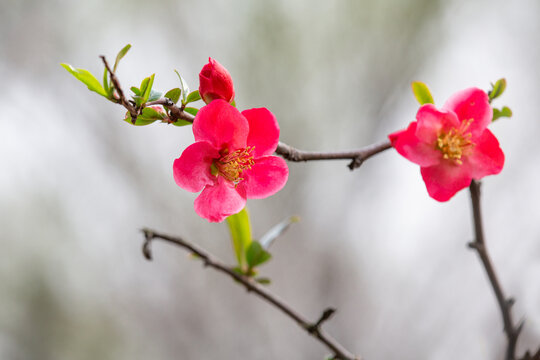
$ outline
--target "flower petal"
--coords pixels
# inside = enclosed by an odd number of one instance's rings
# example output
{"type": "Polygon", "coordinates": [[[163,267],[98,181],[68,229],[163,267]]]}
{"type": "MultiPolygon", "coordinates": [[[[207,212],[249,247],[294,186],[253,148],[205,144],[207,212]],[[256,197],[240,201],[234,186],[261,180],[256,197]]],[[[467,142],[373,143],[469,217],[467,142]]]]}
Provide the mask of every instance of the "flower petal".
{"type": "Polygon", "coordinates": [[[215,183],[216,177],[211,174],[210,169],[213,159],[219,158],[219,151],[214,146],[207,142],[206,141],[196,142],[185,149],[179,158],[174,161],[173,168],[173,172],[174,178],[178,186],[188,191],[195,192],[199,192],[207,185],[211,185],[215,183]]]}
{"type": "Polygon", "coordinates": [[[505,160],[505,156],[500,147],[497,139],[490,130],[486,129],[479,138],[475,138],[475,146],[473,150],[473,153],[466,158],[467,165],[470,167],[471,174],[474,179],[478,180],[487,175],[492,175],[500,173],[503,168],[505,160]]]}
{"type": "Polygon", "coordinates": [[[459,128],[460,123],[456,115],[451,112],[443,110],[439,110],[432,104],[426,104],[419,108],[416,116],[418,124],[416,131],[416,136],[423,142],[431,144],[435,144],[442,129],[446,131],[452,128],[459,128]]]}
{"type": "Polygon", "coordinates": [[[209,57],[209,62],[203,67],[199,75],[199,79],[200,83],[199,88],[199,93],[201,97],[207,104],[216,99],[222,99],[230,103],[234,97],[234,90],[231,76],[227,70],[220,63],[209,57]]]}
{"type": "Polygon", "coordinates": [[[241,176],[245,179],[237,186],[244,187],[248,198],[253,198],[258,199],[267,197],[274,194],[283,188],[288,178],[288,168],[284,159],[276,156],[268,156],[255,159],[255,163],[250,169],[243,172],[241,176]]]}
{"type": "Polygon", "coordinates": [[[425,143],[416,136],[417,128],[417,122],[412,122],[407,129],[389,135],[389,138],[393,146],[398,152],[400,154],[412,162],[422,166],[429,166],[437,164],[442,159],[442,153],[436,149],[434,144],[425,143]]]}
{"type": "Polygon", "coordinates": [[[472,177],[467,166],[459,165],[451,161],[443,161],[436,165],[428,167],[421,167],[421,173],[430,197],[441,202],[447,201],[452,197],[460,190],[470,185],[472,177]]]}
{"type": "Polygon", "coordinates": [[[451,96],[446,102],[442,108],[446,110],[453,111],[458,117],[461,122],[473,119],[469,129],[472,133],[474,137],[479,136],[482,132],[492,121],[492,108],[490,107],[488,95],[483,90],[476,88],[469,88],[458,92],[451,96]]]}
{"type": "Polygon", "coordinates": [[[246,201],[245,191],[241,188],[235,188],[235,186],[221,177],[220,176],[214,185],[206,186],[199,196],[195,199],[194,206],[197,214],[211,222],[220,222],[229,216],[239,212],[245,207],[246,201]]]}
{"type": "Polygon", "coordinates": [[[247,140],[247,146],[255,146],[253,153],[255,157],[270,155],[276,150],[279,140],[280,129],[275,117],[267,108],[256,108],[252,109],[246,110],[241,113],[247,120],[249,124],[249,134],[247,140]]]}
{"type": "Polygon", "coordinates": [[[249,128],[248,122],[242,114],[234,107],[224,100],[218,99],[205,106],[200,109],[195,118],[193,125],[193,132],[196,141],[207,141],[219,150],[226,149],[230,151],[246,147],[246,140],[248,136],[249,128]]]}

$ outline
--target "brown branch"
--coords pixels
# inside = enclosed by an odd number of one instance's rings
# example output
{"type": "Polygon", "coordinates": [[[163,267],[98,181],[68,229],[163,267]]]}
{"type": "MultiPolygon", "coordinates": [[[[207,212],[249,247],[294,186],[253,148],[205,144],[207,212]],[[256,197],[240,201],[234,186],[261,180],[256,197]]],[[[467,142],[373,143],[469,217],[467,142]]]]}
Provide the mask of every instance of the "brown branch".
{"type": "Polygon", "coordinates": [[[132,122],[135,123],[138,113],[137,109],[126,99],[123,91],[118,79],[115,74],[111,69],[104,55],[99,56],[102,60],[109,74],[112,83],[118,95],[118,98],[115,98],[116,102],[124,106],[129,112],[132,118],[132,122]]]}
{"type": "Polygon", "coordinates": [[[156,105],[162,105],[169,109],[170,113],[170,122],[175,122],[180,119],[193,123],[194,116],[184,111],[183,112],[183,107],[179,107],[171,100],[167,98],[162,98],[142,105],[140,109],[134,106],[131,102],[126,99],[123,91],[118,79],[115,74],[111,69],[104,55],[100,56],[109,74],[112,83],[119,97],[113,99],[113,101],[122,105],[128,110],[131,116],[133,125],[135,123],[136,119],[139,114],[139,110],[147,106],[156,105]]]}
{"type": "Polygon", "coordinates": [[[474,242],[469,243],[469,247],[475,250],[480,258],[485,270],[499,306],[504,326],[504,331],[507,338],[507,348],[505,360],[516,360],[516,347],[519,335],[524,325],[523,321],[516,325],[513,322],[511,309],[514,302],[514,298],[507,298],[504,293],[497,276],[486,246],[482,222],[480,199],[481,194],[480,190],[481,182],[473,180],[470,186],[470,191],[473,210],[473,214],[475,233],[475,238],[474,242]]]}
{"type": "Polygon", "coordinates": [[[361,358],[354,355],[347,350],[321,328],[322,323],[330,317],[334,311],[333,309],[327,309],[316,323],[312,323],[294,310],[282,300],[261,285],[255,282],[250,278],[239,274],[227,266],[204,250],[178,237],[174,237],[159,233],[149,229],[143,229],[145,240],[143,247],[143,255],[151,261],[152,257],[150,247],[151,241],[155,239],[160,239],[184,248],[202,260],[204,265],[212,268],[227,275],[242,285],[249,291],[257,295],[281,311],[296,322],[299,326],[321,342],[334,353],[334,358],[341,360],[361,360],[361,358]]]}
{"type": "Polygon", "coordinates": [[[324,160],[332,160],[347,159],[351,161],[348,167],[353,170],[361,166],[363,162],[372,156],[391,148],[391,143],[387,140],[381,142],[369,145],[360,149],[336,152],[324,152],[306,151],[300,150],[286,144],[279,142],[276,152],[278,154],[290,161],[299,162],[303,161],[324,160]]]}
{"type": "Polygon", "coordinates": [[[188,113],[183,110],[183,107],[179,107],[171,100],[167,98],[162,98],[155,101],[149,102],[145,104],[145,106],[160,105],[167,107],[170,111],[171,118],[171,122],[175,122],[180,119],[193,123],[195,117],[188,113]]]}

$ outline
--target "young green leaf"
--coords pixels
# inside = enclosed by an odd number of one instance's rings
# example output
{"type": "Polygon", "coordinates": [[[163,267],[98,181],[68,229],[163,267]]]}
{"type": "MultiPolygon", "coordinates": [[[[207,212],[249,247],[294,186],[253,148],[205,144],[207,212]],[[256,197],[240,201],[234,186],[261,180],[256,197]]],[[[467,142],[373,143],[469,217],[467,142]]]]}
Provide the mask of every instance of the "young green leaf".
{"type": "Polygon", "coordinates": [[[185,110],[184,111],[194,116],[196,116],[199,110],[200,109],[198,109],[191,107],[187,107],[183,109],[185,110]]]}
{"type": "Polygon", "coordinates": [[[268,249],[276,238],[283,234],[289,227],[293,223],[297,223],[300,219],[296,216],[292,216],[282,221],[274,226],[269,230],[261,237],[259,241],[264,249],[268,249]]]}
{"type": "Polygon", "coordinates": [[[150,97],[149,95],[148,101],[154,101],[160,99],[163,94],[162,92],[158,91],[152,89],[150,92],[150,97]]]}
{"type": "Polygon", "coordinates": [[[147,102],[150,96],[154,80],[155,74],[152,74],[152,75],[144,80],[143,79],[143,83],[145,83],[144,89],[143,91],[143,86],[141,83],[141,94],[142,100],[141,98],[142,104],[143,104],[147,102]]]}
{"type": "Polygon", "coordinates": [[[198,90],[194,90],[196,91],[190,92],[185,101],[185,104],[196,101],[201,99],[200,95],[198,90]]]}
{"type": "Polygon", "coordinates": [[[246,261],[249,267],[249,268],[253,268],[266,262],[271,259],[271,254],[266,251],[259,242],[253,240],[247,249],[246,254],[246,261]]]}
{"type": "Polygon", "coordinates": [[[133,93],[137,96],[140,96],[140,92],[139,88],[133,86],[133,87],[130,88],[133,93]]]}
{"type": "Polygon", "coordinates": [[[113,69],[114,74],[115,73],[120,60],[123,58],[130,49],[131,48],[131,44],[127,44],[124,48],[121,49],[117,55],[113,69]]]}
{"type": "Polygon", "coordinates": [[[513,116],[512,112],[510,108],[506,106],[505,106],[501,109],[493,108],[493,117],[492,121],[494,121],[502,117],[507,117],[509,118],[513,116]]]}
{"type": "Polygon", "coordinates": [[[259,278],[255,278],[255,281],[263,285],[269,285],[271,284],[271,280],[270,278],[262,277],[257,277],[259,278]]]}
{"type": "Polygon", "coordinates": [[[176,104],[178,101],[181,95],[181,91],[180,88],[176,88],[169,90],[164,96],[172,101],[176,104]]]}
{"type": "Polygon", "coordinates": [[[245,252],[249,245],[252,241],[251,228],[249,219],[249,215],[245,207],[243,210],[236,214],[230,216],[226,219],[228,224],[231,235],[232,242],[235,253],[239,265],[241,268],[244,264],[245,258],[245,252]]]}
{"type": "Polygon", "coordinates": [[[426,84],[416,81],[412,82],[411,86],[415,97],[420,104],[421,105],[428,103],[434,104],[434,101],[429,89],[426,84]]]}
{"type": "Polygon", "coordinates": [[[70,65],[62,62],[61,66],[63,67],[80,81],[84,83],[88,88],[88,89],[97,93],[105,97],[108,97],[108,94],[103,87],[95,77],[87,70],[78,68],[78,69],[74,68],[70,65]]]}
{"type": "Polygon", "coordinates": [[[143,126],[151,124],[156,121],[158,120],[156,119],[149,119],[142,116],[143,115],[138,116],[134,124],[132,121],[132,118],[129,112],[127,112],[125,117],[124,120],[125,121],[132,125],[139,126],[143,126]]]}
{"type": "Polygon", "coordinates": [[[181,127],[182,126],[192,125],[192,123],[185,120],[179,119],[175,122],[172,122],[173,125],[181,127]]]}
{"type": "Polygon", "coordinates": [[[138,119],[140,119],[144,121],[148,121],[152,120],[154,121],[158,120],[162,120],[165,118],[165,114],[161,113],[150,107],[146,107],[142,110],[142,114],[138,116],[138,119]]]}
{"type": "Polygon", "coordinates": [[[181,84],[182,96],[182,103],[185,104],[186,102],[187,94],[188,94],[190,90],[189,87],[186,82],[176,69],[175,68],[175,72],[179,78],[181,84]]]}
{"type": "Polygon", "coordinates": [[[109,98],[111,97],[113,90],[109,85],[108,73],[107,68],[104,68],[103,81],[103,87],[109,98]]]}
{"type": "Polygon", "coordinates": [[[488,92],[489,100],[489,102],[502,95],[504,92],[506,88],[506,80],[505,78],[501,78],[494,84],[492,84],[492,90],[488,92]]]}

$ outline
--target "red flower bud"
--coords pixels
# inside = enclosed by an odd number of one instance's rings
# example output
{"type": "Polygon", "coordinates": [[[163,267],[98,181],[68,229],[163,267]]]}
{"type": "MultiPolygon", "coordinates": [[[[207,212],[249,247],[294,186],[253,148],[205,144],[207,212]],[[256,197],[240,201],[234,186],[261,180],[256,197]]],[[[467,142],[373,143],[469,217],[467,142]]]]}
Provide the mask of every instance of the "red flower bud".
{"type": "Polygon", "coordinates": [[[227,70],[222,65],[212,58],[209,58],[209,63],[204,66],[199,75],[200,84],[199,89],[200,96],[207,105],[213,100],[222,99],[230,103],[233,101],[235,95],[231,76],[227,70]]]}

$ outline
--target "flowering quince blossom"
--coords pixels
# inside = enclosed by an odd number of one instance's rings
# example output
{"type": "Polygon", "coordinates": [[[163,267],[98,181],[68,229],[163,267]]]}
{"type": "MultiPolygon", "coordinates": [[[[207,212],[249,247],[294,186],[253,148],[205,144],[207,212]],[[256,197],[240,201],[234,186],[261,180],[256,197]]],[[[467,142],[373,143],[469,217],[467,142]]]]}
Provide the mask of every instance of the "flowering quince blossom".
{"type": "Polygon", "coordinates": [[[195,201],[194,205],[196,213],[211,222],[221,222],[228,216],[237,213],[244,208],[247,198],[265,198],[282,189],[288,178],[288,166],[282,158],[270,155],[276,150],[279,138],[279,127],[274,115],[265,108],[250,109],[240,113],[237,109],[223,100],[214,100],[198,112],[193,123],[193,131],[196,142],[185,149],[179,158],[174,161],[173,167],[174,177],[178,186],[192,192],[202,191],[195,201]]]}
{"type": "Polygon", "coordinates": [[[220,63],[210,57],[208,63],[202,69],[199,75],[199,79],[200,83],[199,88],[199,93],[204,102],[208,104],[213,100],[218,99],[222,99],[230,103],[234,100],[234,94],[233,82],[230,74],[220,63]]]}
{"type": "Polygon", "coordinates": [[[468,88],[454,94],[444,105],[440,111],[432,104],[426,104],[420,107],[416,116],[417,121],[412,122],[407,129],[390,134],[389,138],[393,147],[403,156],[421,167],[421,173],[429,194],[434,199],[442,202],[450,199],[460,190],[470,185],[472,179],[478,180],[488,175],[498,174],[502,170],[505,158],[497,139],[487,127],[492,122],[492,112],[487,94],[478,88],[468,88]]]}

